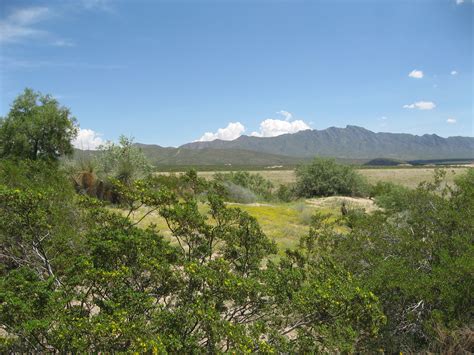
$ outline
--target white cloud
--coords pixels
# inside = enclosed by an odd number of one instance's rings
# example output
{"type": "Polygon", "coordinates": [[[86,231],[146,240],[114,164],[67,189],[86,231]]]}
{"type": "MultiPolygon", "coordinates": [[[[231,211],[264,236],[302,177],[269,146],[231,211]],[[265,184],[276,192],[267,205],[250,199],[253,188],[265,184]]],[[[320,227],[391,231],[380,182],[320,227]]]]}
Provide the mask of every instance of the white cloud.
{"type": "Polygon", "coordinates": [[[285,120],[271,119],[266,119],[260,123],[260,127],[258,132],[252,132],[251,135],[258,137],[272,137],[284,134],[291,133],[295,133],[299,131],[304,130],[310,129],[310,126],[302,120],[298,120],[290,121],[289,119],[285,120]]]}
{"type": "Polygon", "coordinates": [[[290,112],[283,110],[277,112],[276,113],[281,115],[285,117],[285,121],[290,121],[293,117],[293,116],[290,112]]]}
{"type": "Polygon", "coordinates": [[[450,124],[454,124],[458,121],[454,118],[449,118],[445,121],[450,124]]]}
{"type": "Polygon", "coordinates": [[[465,2],[463,1],[465,0],[456,0],[456,4],[459,5],[465,2]]]}
{"type": "Polygon", "coordinates": [[[43,40],[44,44],[61,47],[70,47],[74,45],[72,41],[60,38],[54,34],[39,27],[42,23],[54,17],[65,17],[72,11],[99,10],[112,12],[112,8],[109,0],[76,0],[73,2],[65,2],[61,5],[45,6],[33,6],[15,9],[7,16],[0,19],[0,44],[24,42],[28,40],[43,40]]]}
{"type": "Polygon", "coordinates": [[[7,19],[9,22],[14,23],[18,25],[31,25],[37,23],[46,19],[51,16],[51,12],[49,8],[45,7],[31,7],[27,8],[19,9],[9,15],[7,19]]]}
{"type": "Polygon", "coordinates": [[[239,122],[231,122],[224,128],[220,128],[214,133],[210,132],[206,132],[198,141],[212,141],[216,139],[227,140],[233,140],[237,138],[242,135],[245,131],[245,127],[239,122]]]}
{"type": "Polygon", "coordinates": [[[73,142],[74,147],[79,149],[86,150],[96,150],[99,146],[104,144],[106,142],[101,138],[102,134],[96,132],[90,129],[79,129],[78,134],[76,138],[73,142]]]}
{"type": "Polygon", "coordinates": [[[453,75],[453,76],[458,74],[459,73],[455,70],[452,70],[450,74],[453,75]]]}
{"type": "Polygon", "coordinates": [[[388,118],[386,116],[382,116],[381,119],[382,120],[387,120],[388,118]]]}
{"type": "MultiPolygon", "coordinates": [[[[290,120],[294,117],[290,112],[282,110],[276,113],[285,117],[285,120],[273,119],[266,119],[260,123],[259,131],[255,131],[250,134],[251,136],[260,137],[272,137],[289,133],[295,133],[302,130],[312,129],[307,123],[301,120],[290,120]]],[[[211,141],[216,139],[227,140],[233,140],[241,136],[246,130],[243,124],[239,122],[231,122],[224,128],[219,128],[216,133],[210,132],[206,132],[198,141],[211,141]]]]}
{"type": "Polygon", "coordinates": [[[407,104],[403,106],[403,108],[410,109],[429,110],[435,109],[436,105],[434,102],[428,101],[420,101],[411,104],[407,104]]]}
{"type": "Polygon", "coordinates": [[[33,27],[33,25],[49,18],[52,14],[49,8],[45,7],[30,7],[28,8],[18,9],[4,19],[0,21],[0,43],[15,42],[25,39],[35,38],[47,35],[49,33],[33,27]]]}
{"type": "Polygon", "coordinates": [[[419,70],[415,70],[417,69],[413,70],[407,75],[412,78],[419,79],[423,78],[424,74],[423,75],[423,71],[419,70]]]}

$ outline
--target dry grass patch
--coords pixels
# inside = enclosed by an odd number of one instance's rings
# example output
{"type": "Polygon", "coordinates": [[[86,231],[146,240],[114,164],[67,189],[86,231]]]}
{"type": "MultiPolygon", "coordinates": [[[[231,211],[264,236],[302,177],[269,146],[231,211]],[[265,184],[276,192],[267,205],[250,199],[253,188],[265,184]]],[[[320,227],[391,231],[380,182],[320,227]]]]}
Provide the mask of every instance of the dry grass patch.
{"type": "MultiPolygon", "coordinates": [[[[418,184],[424,181],[432,181],[435,167],[426,168],[368,168],[356,169],[360,174],[366,177],[371,184],[374,184],[380,181],[385,182],[390,182],[412,188],[416,188],[418,184]]],[[[294,170],[274,170],[272,171],[262,170],[260,171],[252,171],[252,173],[258,173],[276,185],[294,183],[296,179],[294,170]]],[[[451,184],[456,176],[460,175],[466,172],[469,167],[454,167],[445,169],[447,173],[446,178],[448,184],[451,184]]],[[[210,180],[215,173],[211,171],[207,171],[205,172],[198,172],[199,176],[203,177],[210,180]]]]}
{"type": "Polygon", "coordinates": [[[346,197],[340,196],[329,196],[331,197],[314,198],[308,199],[304,202],[319,209],[326,209],[335,210],[340,209],[344,202],[347,208],[348,209],[363,209],[367,212],[370,213],[378,209],[373,200],[365,198],[346,197]]]}

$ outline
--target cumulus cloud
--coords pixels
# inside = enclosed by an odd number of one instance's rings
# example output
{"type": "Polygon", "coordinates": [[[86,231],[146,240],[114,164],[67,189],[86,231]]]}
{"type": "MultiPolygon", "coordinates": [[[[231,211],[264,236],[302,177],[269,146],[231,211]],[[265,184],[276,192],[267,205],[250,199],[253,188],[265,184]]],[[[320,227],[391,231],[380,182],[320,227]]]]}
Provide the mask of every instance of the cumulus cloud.
{"type": "Polygon", "coordinates": [[[407,75],[412,78],[419,79],[423,78],[424,74],[423,75],[423,71],[419,70],[415,70],[417,69],[413,70],[407,75]]]}
{"type": "Polygon", "coordinates": [[[212,141],[216,139],[227,140],[233,140],[237,138],[242,135],[245,131],[245,127],[239,122],[231,122],[224,128],[220,128],[214,133],[210,132],[206,132],[198,141],[212,141]]]}
{"type": "Polygon", "coordinates": [[[449,118],[445,121],[450,124],[454,124],[458,121],[454,118],[449,118]]]}
{"type": "Polygon", "coordinates": [[[272,137],[284,134],[291,133],[295,133],[299,131],[304,130],[310,129],[310,126],[303,121],[299,120],[289,121],[292,116],[290,113],[290,117],[285,120],[271,119],[267,119],[261,122],[258,132],[252,132],[251,135],[258,137],[272,137]]]}
{"type": "Polygon", "coordinates": [[[73,142],[74,147],[79,149],[86,150],[96,150],[99,146],[104,144],[106,142],[101,138],[102,134],[96,132],[90,129],[79,129],[78,134],[76,138],[73,142]]]}
{"type": "Polygon", "coordinates": [[[453,76],[458,74],[459,73],[455,70],[452,70],[450,74],[453,75],[453,76]]]}
{"type": "Polygon", "coordinates": [[[436,105],[434,102],[428,101],[420,101],[411,104],[407,104],[403,106],[403,108],[410,109],[429,110],[435,109],[436,105]]]}
{"type": "Polygon", "coordinates": [[[465,2],[463,1],[465,0],[456,0],[456,4],[459,5],[465,2]]]}
{"type": "MultiPolygon", "coordinates": [[[[290,112],[281,110],[276,113],[286,118],[284,120],[276,119],[266,119],[260,123],[259,130],[251,133],[250,136],[261,137],[272,137],[289,133],[295,133],[302,130],[310,129],[310,126],[305,122],[301,120],[292,120],[293,116],[290,112]]],[[[227,140],[233,140],[241,136],[246,130],[243,124],[239,122],[231,122],[224,128],[220,128],[215,132],[206,132],[198,141],[211,141],[216,139],[227,140]]]]}
{"type": "Polygon", "coordinates": [[[293,120],[293,113],[283,110],[276,112],[276,113],[283,116],[285,118],[284,120],[274,119],[266,119],[260,123],[259,132],[255,131],[251,133],[251,136],[262,137],[272,137],[284,134],[291,133],[295,133],[302,130],[310,129],[310,126],[302,120],[293,120]]]}

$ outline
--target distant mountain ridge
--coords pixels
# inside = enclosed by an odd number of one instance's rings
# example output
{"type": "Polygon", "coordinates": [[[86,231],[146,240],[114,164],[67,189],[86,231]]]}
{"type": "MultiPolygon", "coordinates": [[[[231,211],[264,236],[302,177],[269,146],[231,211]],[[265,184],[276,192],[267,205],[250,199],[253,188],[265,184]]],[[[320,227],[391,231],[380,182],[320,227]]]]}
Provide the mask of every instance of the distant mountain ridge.
{"type": "Polygon", "coordinates": [[[306,159],[296,157],[284,156],[268,153],[251,151],[243,149],[216,149],[212,148],[194,149],[167,147],[162,147],[158,145],[153,145],[137,143],[136,145],[140,147],[152,165],[159,166],[173,166],[184,165],[188,166],[197,165],[252,165],[256,166],[277,165],[292,165],[301,163],[306,159]]]}
{"type": "Polygon", "coordinates": [[[286,134],[274,137],[261,137],[243,136],[231,141],[217,140],[205,142],[194,142],[182,145],[180,149],[207,150],[212,149],[227,150],[243,150],[289,157],[308,158],[316,156],[321,156],[345,159],[373,159],[381,157],[405,160],[426,159],[453,159],[457,158],[470,159],[474,158],[474,137],[460,137],[460,136],[444,138],[434,134],[427,134],[420,136],[403,133],[376,133],[361,127],[348,125],[344,128],[331,127],[323,130],[306,130],[291,134],[286,134]]]}
{"type": "MultiPolygon", "coordinates": [[[[192,149],[169,147],[164,147],[153,144],[134,143],[141,149],[148,160],[152,165],[157,166],[223,166],[227,165],[232,166],[258,166],[262,167],[271,166],[287,166],[296,165],[309,160],[306,158],[301,158],[278,155],[238,149],[192,149]]],[[[101,152],[96,150],[87,150],[75,149],[74,156],[75,159],[90,159],[101,154],[101,152]]]]}

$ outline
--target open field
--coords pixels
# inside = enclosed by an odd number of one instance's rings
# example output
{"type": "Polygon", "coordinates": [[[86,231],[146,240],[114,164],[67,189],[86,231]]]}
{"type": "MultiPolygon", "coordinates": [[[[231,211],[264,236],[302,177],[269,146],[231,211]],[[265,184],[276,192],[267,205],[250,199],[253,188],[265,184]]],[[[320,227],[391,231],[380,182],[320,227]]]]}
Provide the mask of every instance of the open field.
{"type": "MultiPolygon", "coordinates": [[[[290,248],[294,248],[298,243],[300,238],[308,233],[311,216],[317,213],[327,214],[331,215],[330,220],[334,221],[341,217],[340,208],[343,200],[349,208],[362,208],[369,212],[375,211],[376,207],[371,200],[362,198],[340,197],[335,197],[317,198],[296,201],[291,203],[254,203],[250,204],[232,203],[228,203],[228,207],[233,208],[240,208],[256,218],[265,234],[271,238],[277,243],[280,253],[284,253],[285,249],[290,248]]],[[[164,237],[169,237],[172,243],[171,233],[165,221],[157,212],[153,212],[142,220],[138,226],[146,227],[153,223],[164,237]]],[[[146,213],[146,209],[140,209],[133,215],[131,219],[138,220],[146,213]]],[[[200,204],[199,208],[201,213],[206,213],[208,209],[205,204],[200,204]]]]}
{"type": "MultiPolygon", "coordinates": [[[[410,188],[415,188],[421,181],[431,181],[432,179],[435,168],[433,167],[414,167],[412,168],[365,168],[357,169],[361,174],[367,178],[370,183],[377,183],[378,181],[391,182],[403,185],[410,188]]],[[[261,170],[253,172],[260,174],[267,179],[273,182],[275,185],[291,183],[295,181],[295,175],[294,170],[261,170]]],[[[452,182],[455,176],[459,175],[467,171],[468,167],[446,167],[447,174],[446,178],[448,183],[452,182]]],[[[207,179],[211,179],[215,172],[213,171],[200,171],[199,175],[207,179]]]]}
{"type": "MultiPolygon", "coordinates": [[[[279,247],[279,251],[282,252],[287,248],[293,248],[298,242],[300,237],[307,233],[311,217],[316,211],[337,214],[338,210],[332,210],[325,208],[318,208],[302,201],[290,204],[241,204],[233,203],[228,206],[232,208],[240,208],[256,218],[266,235],[275,240],[279,247]]],[[[171,233],[164,219],[155,211],[140,222],[138,226],[145,227],[151,224],[155,224],[157,228],[165,237],[169,237],[172,242],[171,233]]],[[[138,220],[145,212],[145,210],[139,210],[134,214],[133,219],[138,220]]],[[[201,213],[205,213],[208,209],[206,205],[201,204],[200,209],[201,213]]]]}

